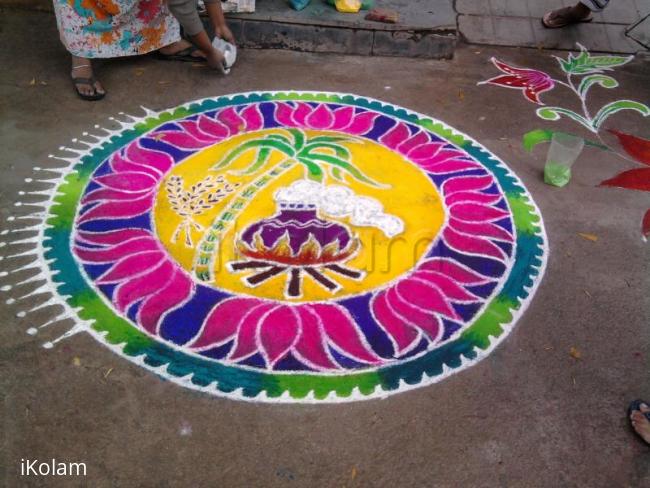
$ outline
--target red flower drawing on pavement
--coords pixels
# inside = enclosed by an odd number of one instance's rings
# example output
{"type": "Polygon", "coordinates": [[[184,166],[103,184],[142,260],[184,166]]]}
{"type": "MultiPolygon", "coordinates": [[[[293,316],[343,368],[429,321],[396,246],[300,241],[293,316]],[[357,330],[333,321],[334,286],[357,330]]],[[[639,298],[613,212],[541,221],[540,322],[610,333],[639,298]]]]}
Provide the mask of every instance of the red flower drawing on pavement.
{"type": "Polygon", "coordinates": [[[508,88],[523,90],[524,97],[537,104],[543,105],[539,97],[541,93],[552,90],[555,85],[554,80],[547,74],[538,70],[519,68],[509,65],[493,57],[491,60],[495,66],[505,74],[479,83],[480,84],[492,84],[508,88]]]}

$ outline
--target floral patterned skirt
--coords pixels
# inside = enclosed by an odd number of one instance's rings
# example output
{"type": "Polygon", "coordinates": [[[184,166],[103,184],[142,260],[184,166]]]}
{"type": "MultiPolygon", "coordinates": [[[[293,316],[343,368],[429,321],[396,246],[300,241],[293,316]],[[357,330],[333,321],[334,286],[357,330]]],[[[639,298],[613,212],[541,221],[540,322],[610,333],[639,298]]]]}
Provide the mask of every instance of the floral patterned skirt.
{"type": "Polygon", "coordinates": [[[68,51],[74,55],[90,58],[106,58],[144,54],[168,45],[180,39],[180,28],[176,20],[169,12],[163,0],[53,0],[61,40],[68,51]]]}

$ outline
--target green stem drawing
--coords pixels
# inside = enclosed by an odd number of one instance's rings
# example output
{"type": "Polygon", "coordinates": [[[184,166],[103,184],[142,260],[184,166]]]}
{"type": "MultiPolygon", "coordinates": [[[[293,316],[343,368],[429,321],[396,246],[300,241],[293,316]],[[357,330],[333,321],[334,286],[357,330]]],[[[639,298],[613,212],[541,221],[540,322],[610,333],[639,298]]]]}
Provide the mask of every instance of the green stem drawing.
{"type": "MultiPolygon", "coordinates": [[[[599,142],[590,141],[585,139],[586,144],[600,149],[612,151],[620,157],[631,162],[635,161],[607,144],[600,134],[601,129],[607,118],[623,110],[633,110],[644,116],[650,116],[650,108],[642,103],[630,100],[619,100],[608,103],[599,109],[596,115],[592,116],[587,103],[587,97],[591,88],[597,85],[607,89],[613,89],[619,86],[618,82],[610,76],[601,73],[605,71],[610,71],[629,62],[634,57],[612,56],[592,56],[583,45],[579,45],[581,52],[577,55],[570,54],[567,59],[556,57],[562,69],[566,75],[566,81],[550,78],[555,84],[566,87],[574,93],[580,101],[582,111],[582,115],[564,107],[543,107],[536,110],[537,115],[544,120],[556,121],[564,116],[578,123],[587,129],[597,137],[599,142]],[[573,76],[582,76],[576,87],[573,76]]],[[[524,135],[524,147],[530,151],[535,145],[551,140],[553,131],[534,130],[524,135]]]]}

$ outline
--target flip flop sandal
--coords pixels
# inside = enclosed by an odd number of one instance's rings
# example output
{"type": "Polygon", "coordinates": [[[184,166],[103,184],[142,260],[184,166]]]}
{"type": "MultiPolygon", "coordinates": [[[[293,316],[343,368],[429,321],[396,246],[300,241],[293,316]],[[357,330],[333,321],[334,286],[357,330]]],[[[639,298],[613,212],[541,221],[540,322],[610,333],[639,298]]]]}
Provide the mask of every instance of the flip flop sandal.
{"type": "MultiPolygon", "coordinates": [[[[640,411],[641,404],[650,405],[649,403],[642,400],[636,400],[632,402],[631,402],[627,409],[628,419],[634,411],[640,411]]],[[[649,422],[650,420],[650,411],[644,413],[649,422]]]]}
{"type": "Polygon", "coordinates": [[[572,7],[566,7],[550,12],[544,15],[541,20],[543,26],[550,29],[566,27],[566,26],[579,23],[587,23],[593,21],[593,17],[590,13],[586,18],[580,18],[573,13],[572,7]]]}
{"type": "Polygon", "coordinates": [[[89,78],[81,77],[73,77],[72,80],[76,92],[79,97],[84,100],[89,101],[97,101],[103,99],[107,93],[99,93],[95,85],[96,81],[97,81],[94,76],[89,78]],[[79,85],[88,85],[93,88],[94,94],[90,95],[83,94],[79,90],[79,85]]]}
{"type": "Polygon", "coordinates": [[[158,50],[153,53],[154,57],[160,60],[169,61],[194,62],[201,62],[205,61],[205,58],[198,56],[192,56],[192,53],[199,50],[195,46],[190,46],[176,53],[172,54],[163,54],[158,50]]]}

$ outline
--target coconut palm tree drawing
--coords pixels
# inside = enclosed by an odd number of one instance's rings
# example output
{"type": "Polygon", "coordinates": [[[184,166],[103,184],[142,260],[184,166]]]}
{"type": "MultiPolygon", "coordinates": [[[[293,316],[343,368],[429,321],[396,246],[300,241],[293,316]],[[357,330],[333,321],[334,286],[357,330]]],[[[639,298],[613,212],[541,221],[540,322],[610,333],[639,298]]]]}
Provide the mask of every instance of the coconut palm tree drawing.
{"type": "Polygon", "coordinates": [[[386,187],[363,174],[351,161],[351,153],[342,143],[362,143],[362,140],[348,136],[326,135],[309,136],[298,128],[289,128],[280,133],[268,134],[262,137],[250,140],[231,150],[212,170],[220,171],[230,166],[241,157],[250,152],[257,153],[252,163],[243,169],[232,173],[241,176],[259,174],[254,180],[233,196],[229,204],[215,219],[212,224],[203,235],[195,253],[194,273],[201,281],[213,281],[212,270],[221,237],[259,191],[288,170],[299,165],[304,169],[304,178],[318,182],[324,182],[327,177],[344,184],[346,176],[368,185],[382,188],[386,187]],[[267,168],[271,156],[275,151],[284,156],[281,161],[267,168]]]}

